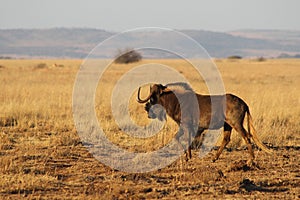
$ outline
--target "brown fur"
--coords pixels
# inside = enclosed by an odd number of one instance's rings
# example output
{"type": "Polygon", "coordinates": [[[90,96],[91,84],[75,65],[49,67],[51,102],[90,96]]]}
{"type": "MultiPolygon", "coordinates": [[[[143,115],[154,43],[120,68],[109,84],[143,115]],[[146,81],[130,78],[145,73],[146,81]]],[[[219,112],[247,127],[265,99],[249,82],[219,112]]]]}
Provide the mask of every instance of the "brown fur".
{"type": "MultiPolygon", "coordinates": [[[[162,110],[154,111],[150,110],[151,106],[158,104],[164,107],[166,112],[180,127],[179,133],[177,135],[177,139],[183,135],[190,137],[192,133],[194,137],[199,137],[204,130],[209,129],[219,129],[224,127],[223,140],[213,160],[216,161],[219,157],[223,150],[230,141],[231,132],[233,128],[242,136],[247,145],[250,156],[248,163],[252,164],[254,159],[254,155],[251,143],[251,137],[256,145],[266,152],[271,153],[271,151],[262,143],[259,140],[253,125],[249,109],[246,103],[240,98],[232,94],[209,96],[211,95],[203,95],[194,93],[190,86],[184,83],[174,83],[164,86],[160,84],[156,84],[151,87],[149,96],[145,100],[141,100],[139,96],[140,88],[138,94],[138,103],[144,103],[150,100],[146,105],[146,109],[149,118],[155,118],[161,115],[162,110]],[[196,95],[198,103],[200,117],[196,116],[195,115],[197,105],[190,105],[192,95],[196,95]],[[247,114],[248,131],[247,132],[243,126],[244,119],[247,114]],[[186,114],[182,114],[180,106],[184,106],[183,110],[187,110],[186,114]],[[195,131],[190,127],[197,124],[198,130],[195,131]],[[218,106],[212,110],[212,100],[218,106]],[[226,105],[225,102],[225,97],[226,99],[226,105]]],[[[191,149],[189,145],[187,148],[187,157],[191,158],[191,149]]]]}

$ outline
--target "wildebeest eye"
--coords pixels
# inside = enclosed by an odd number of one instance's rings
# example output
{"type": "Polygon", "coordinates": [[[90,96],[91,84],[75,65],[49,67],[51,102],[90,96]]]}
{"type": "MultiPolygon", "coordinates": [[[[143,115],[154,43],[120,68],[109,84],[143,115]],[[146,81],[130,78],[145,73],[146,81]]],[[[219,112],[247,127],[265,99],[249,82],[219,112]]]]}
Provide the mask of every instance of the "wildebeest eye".
{"type": "Polygon", "coordinates": [[[150,99],[150,103],[153,105],[157,103],[156,102],[155,103],[156,99],[153,95],[150,99]]]}

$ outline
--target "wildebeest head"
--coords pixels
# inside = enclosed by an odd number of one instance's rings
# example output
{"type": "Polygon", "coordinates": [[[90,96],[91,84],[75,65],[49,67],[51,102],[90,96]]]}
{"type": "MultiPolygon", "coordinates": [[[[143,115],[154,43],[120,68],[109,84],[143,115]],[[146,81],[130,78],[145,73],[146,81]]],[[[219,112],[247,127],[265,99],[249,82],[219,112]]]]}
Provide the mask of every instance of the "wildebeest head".
{"type": "Polygon", "coordinates": [[[148,96],[148,97],[143,100],[140,97],[140,90],[141,88],[138,89],[137,101],[140,103],[146,103],[145,108],[148,114],[148,118],[154,119],[157,118],[161,121],[165,120],[166,118],[166,114],[165,110],[160,104],[160,96],[164,94],[165,93],[171,92],[171,90],[165,86],[164,86],[160,84],[155,84],[151,87],[150,88],[150,92],[148,96]]]}

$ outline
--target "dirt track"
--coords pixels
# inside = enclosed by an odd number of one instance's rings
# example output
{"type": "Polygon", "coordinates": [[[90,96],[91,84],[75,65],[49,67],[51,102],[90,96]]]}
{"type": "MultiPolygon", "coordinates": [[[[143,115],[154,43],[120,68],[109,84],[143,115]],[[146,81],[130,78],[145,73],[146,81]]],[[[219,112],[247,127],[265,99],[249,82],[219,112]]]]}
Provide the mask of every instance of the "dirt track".
{"type": "Polygon", "coordinates": [[[24,133],[10,133],[5,131],[0,134],[12,134],[14,140],[1,147],[0,157],[2,164],[0,195],[4,198],[37,197],[53,199],[66,199],[70,198],[81,199],[205,199],[295,199],[300,198],[300,161],[299,157],[300,147],[288,147],[274,148],[274,157],[255,149],[256,165],[250,168],[245,165],[248,155],[246,149],[232,150],[228,149],[224,151],[217,163],[211,163],[212,153],[203,159],[197,157],[198,152],[194,151],[192,160],[186,162],[179,159],[169,167],[155,172],[140,174],[130,174],[113,170],[103,165],[91,156],[78,140],[74,140],[70,145],[46,146],[47,142],[51,137],[51,133],[41,133],[40,143],[34,146],[20,146],[20,141],[28,142],[29,138],[24,141],[21,135],[24,133]]]}

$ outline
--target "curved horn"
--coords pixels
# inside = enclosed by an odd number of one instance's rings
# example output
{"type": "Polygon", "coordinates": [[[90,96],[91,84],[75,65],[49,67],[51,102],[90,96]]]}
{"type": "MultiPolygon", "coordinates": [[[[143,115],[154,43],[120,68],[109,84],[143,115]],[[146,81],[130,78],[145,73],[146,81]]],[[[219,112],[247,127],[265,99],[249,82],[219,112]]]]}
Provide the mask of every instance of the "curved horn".
{"type": "Polygon", "coordinates": [[[150,98],[152,94],[151,92],[148,97],[145,99],[144,100],[140,99],[140,91],[141,87],[139,87],[137,97],[137,102],[140,103],[146,103],[150,98]]]}

